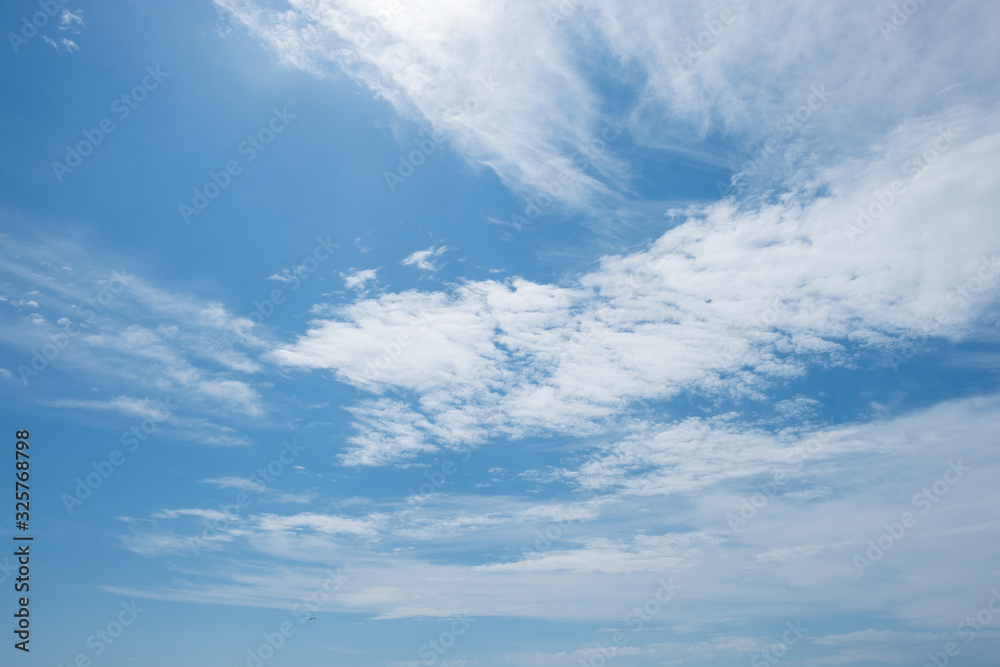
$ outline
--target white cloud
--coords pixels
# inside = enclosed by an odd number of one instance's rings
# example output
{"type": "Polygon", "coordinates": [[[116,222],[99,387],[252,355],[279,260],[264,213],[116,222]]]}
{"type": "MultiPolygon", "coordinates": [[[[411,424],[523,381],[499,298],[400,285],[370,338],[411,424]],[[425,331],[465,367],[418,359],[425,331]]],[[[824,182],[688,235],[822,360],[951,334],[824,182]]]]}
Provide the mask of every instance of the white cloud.
{"type": "Polygon", "coordinates": [[[247,445],[247,440],[217,422],[228,417],[263,417],[267,412],[260,392],[239,376],[261,372],[262,366],[243,351],[217,345],[219,338],[232,338],[245,348],[264,347],[264,342],[249,333],[253,324],[233,314],[217,302],[163,289],[134,274],[128,262],[93,248],[71,229],[58,237],[22,235],[3,240],[8,251],[0,257],[0,274],[11,284],[19,287],[15,294],[46,293],[36,312],[14,318],[0,330],[0,340],[17,352],[10,370],[18,384],[35,381],[32,357],[46,343],[59,351],[39,373],[50,373],[49,366],[56,367],[67,379],[78,378],[88,389],[97,381],[113,383],[116,398],[104,400],[61,398],[72,393],[73,382],[64,387],[59,398],[48,397],[46,403],[89,409],[118,411],[144,419],[165,417],[150,397],[176,405],[180,413],[169,424],[169,434],[210,445],[231,446],[247,445]]]}
{"type": "MultiPolygon", "coordinates": [[[[505,182],[519,191],[537,192],[542,184],[561,189],[565,198],[579,204],[606,187],[562,152],[567,145],[579,151],[590,148],[592,128],[600,131],[601,117],[598,96],[589,90],[585,78],[566,56],[570,38],[549,29],[542,6],[481,0],[456,6],[427,1],[411,3],[347,1],[341,2],[294,1],[289,11],[277,11],[247,0],[217,0],[216,4],[225,9],[272,48],[286,64],[319,74],[331,66],[341,69],[393,105],[400,113],[444,133],[455,147],[473,161],[494,169],[505,182]]],[[[612,173],[621,166],[606,153],[590,151],[589,171],[612,173]]]]}
{"type": "MultiPolygon", "coordinates": [[[[332,370],[339,379],[373,392],[398,391],[416,396],[410,409],[429,423],[411,449],[433,451],[434,442],[480,443],[492,435],[522,436],[531,433],[595,433],[625,416],[636,400],[664,400],[689,390],[716,396],[763,397],[771,384],[803,376],[815,365],[849,365],[865,355],[888,354],[906,344],[936,338],[958,341],[976,337],[979,314],[1000,300],[1000,228],[989,222],[1000,201],[990,166],[1000,146],[1000,133],[990,132],[956,145],[918,178],[862,237],[849,240],[844,228],[892,177],[892,162],[853,172],[848,183],[840,167],[828,170],[834,192],[820,196],[804,193],[744,210],[727,201],[689,209],[683,221],[644,249],[628,255],[603,257],[598,267],[561,286],[524,281],[471,281],[435,293],[406,292],[359,300],[337,311],[337,318],[316,320],[297,340],[271,351],[263,358],[291,367],[332,370]]],[[[925,139],[935,135],[933,123],[911,129],[925,139]]],[[[897,139],[904,144],[922,143],[905,133],[897,139]]]]}
{"type": "Polygon", "coordinates": [[[436,272],[441,267],[434,261],[442,254],[449,249],[448,246],[443,245],[437,248],[433,246],[427,249],[413,252],[400,262],[403,266],[412,266],[419,270],[432,273],[436,272]]]}
{"type": "Polygon", "coordinates": [[[557,572],[617,574],[644,573],[675,573],[688,568],[701,559],[707,549],[717,548],[720,539],[709,534],[693,532],[669,534],[660,536],[636,535],[628,544],[606,539],[595,539],[577,548],[544,550],[528,554],[523,558],[505,563],[496,563],[474,567],[474,571],[491,572],[557,572]]]}
{"type": "MultiPolygon", "coordinates": [[[[181,581],[159,589],[133,590],[134,595],[221,603],[238,590],[251,604],[278,607],[309,581],[314,565],[346,562],[352,579],[325,605],[325,610],[375,614],[384,618],[463,613],[554,619],[620,621],[622,613],[654,595],[660,578],[671,578],[681,589],[659,617],[665,623],[705,624],[705,606],[724,605],[726,620],[747,621],[759,617],[764,604],[769,614],[794,618],[820,595],[833,614],[874,614],[916,627],[953,627],[955,620],[979,609],[990,597],[987,573],[996,568],[996,547],[977,530],[953,531],[994,522],[997,502],[994,482],[1000,461],[994,445],[1000,432],[998,396],[951,401],[881,423],[846,426],[824,453],[788,475],[782,486],[790,489],[825,484],[834,492],[823,500],[799,501],[774,493],[736,533],[725,520],[773,474],[773,469],[740,476],[745,460],[727,458],[725,436],[708,438],[717,448],[698,453],[714,467],[731,471],[702,486],[664,487],[660,495],[632,496],[627,485],[604,491],[582,505],[575,493],[552,505],[507,497],[442,494],[387,510],[383,503],[355,501],[351,513],[261,514],[238,519],[211,544],[221,557],[253,562],[263,555],[301,561],[301,568],[283,568],[275,583],[273,567],[250,578],[228,565],[216,573],[217,585],[189,587],[181,581]],[[917,524],[862,577],[851,560],[906,510],[917,515],[917,524]],[[937,481],[956,457],[970,468],[931,511],[923,513],[911,503],[912,496],[937,481]]],[[[147,530],[126,543],[137,550],[166,549],[177,552],[191,543],[176,531],[158,535],[147,530]]],[[[648,460],[640,467],[623,466],[628,479],[686,477],[673,463],[648,460]]],[[[764,451],[781,452],[780,435],[764,451]]],[[[699,462],[690,458],[684,464],[695,470],[699,462]]]]}
{"type": "MultiPolygon", "coordinates": [[[[558,507],[515,507],[510,498],[431,497],[393,510],[357,499],[358,515],[315,512],[248,516],[212,545],[243,564],[220,562],[211,585],[180,583],[128,594],[197,601],[282,607],[310,592],[318,564],[352,563],[352,581],[325,608],[390,618],[463,612],[556,620],[620,620],[622,611],[651,598],[657,577],[674,572],[684,588],[657,623],[708,626],[704,609],[724,610],[725,620],[748,624],[765,613],[791,617],[818,600],[838,618],[874,614],[917,627],[949,627],[977,606],[999,555],[990,535],[996,513],[998,398],[991,395],[945,402],[895,417],[822,428],[808,422],[816,400],[799,396],[774,405],[786,424],[730,416],[674,418],[669,401],[687,392],[715,399],[768,398],[772,389],[823,368],[847,368],[870,355],[923,340],[977,341],[980,314],[1000,301],[1000,245],[995,68],[997,15],[970,1],[924,5],[903,29],[883,39],[877,30],[891,3],[748,3],[706,48],[684,54],[722,4],[594,0],[551,25],[546,11],[557,3],[417,1],[388,12],[389,2],[293,0],[279,12],[246,0],[218,0],[291,65],[322,74],[334,63],[413,120],[440,130],[469,162],[491,168],[517,192],[528,195],[549,187],[557,200],[599,217],[613,204],[627,210],[629,175],[610,147],[573,161],[600,133],[604,113],[628,117],[627,144],[716,166],[735,156],[742,188],[763,196],[676,208],[651,243],[554,282],[472,280],[438,290],[364,296],[323,314],[285,344],[253,340],[265,361],[304,371],[325,370],[364,393],[348,408],[357,428],[338,460],[349,466],[383,466],[453,448],[538,435],[566,436],[560,465],[516,477],[523,484],[564,483],[573,490],[558,507]],[[863,578],[851,562],[935,480],[960,455],[973,469],[863,578]],[[605,94],[610,79],[635,93],[615,110],[605,94]],[[266,555],[306,564],[280,569],[243,565],[266,555]],[[823,444],[802,466],[786,456],[817,437],[823,444]],[[726,520],[760,496],[739,530],[726,520]],[[591,500],[584,512],[566,510],[582,493],[591,500]],[[583,58],[577,43],[603,44],[583,58]],[[367,21],[378,15],[375,34],[362,36],[367,21]]],[[[254,387],[190,364],[167,332],[138,325],[91,333],[93,344],[121,339],[130,359],[148,360],[173,385],[189,388],[247,415],[263,413],[254,387]]],[[[812,664],[900,660],[899,644],[918,637],[872,630],[817,645],[868,645],[812,664]]],[[[756,650],[753,639],[725,636],[648,653],[677,659],[756,650]]],[[[191,539],[167,533],[135,537],[128,545],[142,554],[182,549],[191,539]]],[[[433,273],[447,245],[407,256],[402,264],[433,273]]],[[[211,328],[238,321],[220,307],[199,309],[211,328]]]]}
{"type": "Polygon", "coordinates": [[[232,539],[230,535],[192,536],[186,536],[169,533],[140,533],[124,537],[121,542],[125,548],[137,554],[147,556],[156,556],[168,554],[185,555],[211,551],[221,551],[232,539]]]}
{"type": "Polygon", "coordinates": [[[59,21],[61,30],[70,30],[75,32],[86,25],[83,18],[83,10],[71,11],[65,8],[62,8],[59,21]]]}
{"type": "Polygon", "coordinates": [[[216,484],[220,488],[236,488],[247,491],[256,492],[264,492],[268,490],[267,486],[261,482],[250,479],[231,476],[216,478],[207,478],[200,481],[204,483],[216,484]]]}
{"type": "Polygon", "coordinates": [[[252,416],[262,416],[266,411],[262,403],[260,394],[244,382],[235,380],[220,380],[205,380],[198,383],[197,390],[204,395],[214,398],[236,410],[252,416]]]}
{"type": "Polygon", "coordinates": [[[377,532],[372,522],[343,517],[308,512],[289,516],[280,516],[269,514],[264,514],[257,518],[257,524],[261,531],[269,532],[292,531],[303,529],[325,534],[347,534],[361,536],[374,536],[377,532]]]}
{"type": "Polygon", "coordinates": [[[1000,48],[990,37],[1000,18],[973,0],[925,6],[888,39],[877,28],[894,10],[888,2],[861,4],[848,0],[819,3],[673,2],[598,0],[565,12],[557,3],[489,2],[482,0],[449,6],[430,0],[399,4],[394,2],[294,0],[284,12],[250,0],[215,0],[271,47],[286,64],[319,74],[331,69],[343,70],[407,117],[445,133],[452,145],[472,162],[495,170],[508,185],[529,197],[545,191],[559,202],[583,208],[600,195],[627,191],[628,170],[616,156],[619,140],[603,135],[608,104],[604,81],[614,78],[634,92],[628,106],[611,112],[627,116],[628,133],[638,145],[710,167],[734,166],[742,182],[768,189],[784,177],[812,174],[825,163],[877,153],[885,137],[907,119],[930,118],[944,106],[993,108],[999,91],[989,63],[1000,57],[1000,48]],[[706,139],[724,137],[732,149],[706,148],[706,139]],[[856,62],[878,62],[878,70],[856,66],[856,62]],[[855,53],[850,63],[829,53],[855,53]],[[975,24],[984,28],[970,35],[962,27],[975,24]],[[727,9],[731,19],[724,24],[718,18],[727,9]],[[720,24],[713,34],[706,29],[709,22],[720,24]]]}
{"type": "Polygon", "coordinates": [[[384,399],[364,403],[349,410],[356,419],[355,426],[361,433],[348,439],[351,449],[341,457],[342,464],[352,466],[383,465],[421,453],[435,452],[437,447],[429,442],[428,432],[434,430],[428,421],[402,403],[384,399]]]}
{"type": "Polygon", "coordinates": [[[359,291],[363,291],[368,283],[376,280],[377,274],[377,269],[368,269],[364,270],[357,270],[346,274],[342,274],[346,288],[359,291]]]}
{"type": "Polygon", "coordinates": [[[167,509],[153,514],[153,518],[172,519],[188,516],[202,519],[212,522],[226,522],[234,520],[235,516],[229,513],[216,510],[196,509],[189,509],[171,510],[167,509]]]}
{"type": "Polygon", "coordinates": [[[53,407],[115,411],[145,419],[150,419],[160,422],[170,419],[176,406],[167,401],[125,396],[118,396],[108,400],[78,400],[64,399],[52,402],[53,407]]]}

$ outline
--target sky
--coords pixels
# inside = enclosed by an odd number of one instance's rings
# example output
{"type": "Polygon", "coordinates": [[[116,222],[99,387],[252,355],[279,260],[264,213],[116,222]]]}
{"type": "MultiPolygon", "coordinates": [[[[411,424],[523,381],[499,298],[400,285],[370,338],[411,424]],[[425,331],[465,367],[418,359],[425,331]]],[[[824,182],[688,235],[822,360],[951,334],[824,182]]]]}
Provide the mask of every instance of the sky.
{"type": "Polygon", "coordinates": [[[179,0],[170,3],[6,0],[0,7],[0,379],[6,528],[0,566],[4,665],[143,667],[381,667],[986,665],[1000,650],[1000,358],[999,7],[983,0],[770,0],[369,0],[179,0]],[[15,474],[27,469],[31,508],[15,524],[15,474]],[[16,554],[30,536],[30,588],[19,592],[16,554]],[[28,609],[29,644],[16,635],[19,609],[28,609]]]}

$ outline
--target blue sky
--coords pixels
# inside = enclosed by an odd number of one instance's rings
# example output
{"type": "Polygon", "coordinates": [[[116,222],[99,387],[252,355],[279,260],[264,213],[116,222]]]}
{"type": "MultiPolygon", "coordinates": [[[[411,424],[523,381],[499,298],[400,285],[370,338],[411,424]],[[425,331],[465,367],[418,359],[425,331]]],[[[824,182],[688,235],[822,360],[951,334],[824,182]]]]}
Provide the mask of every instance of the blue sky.
{"type": "MultiPolygon", "coordinates": [[[[548,1],[227,0],[114,4],[4,2],[0,121],[0,376],[5,434],[31,430],[32,652],[3,647],[13,664],[137,666],[548,666],[984,664],[1000,648],[998,327],[1000,318],[998,11],[987,2],[548,1]]],[[[4,609],[16,605],[10,556],[0,562],[4,609]]],[[[13,497],[13,468],[1,484],[13,497]]]]}

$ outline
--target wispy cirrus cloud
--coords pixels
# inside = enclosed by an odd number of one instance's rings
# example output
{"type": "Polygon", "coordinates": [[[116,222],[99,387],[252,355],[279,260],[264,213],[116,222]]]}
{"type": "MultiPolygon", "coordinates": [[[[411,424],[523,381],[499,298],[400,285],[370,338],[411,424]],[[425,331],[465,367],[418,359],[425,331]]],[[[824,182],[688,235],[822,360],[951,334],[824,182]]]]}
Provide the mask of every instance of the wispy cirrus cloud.
{"type": "Polygon", "coordinates": [[[848,0],[818,4],[786,1],[764,5],[747,2],[651,3],[602,0],[582,6],[553,3],[481,2],[446,8],[430,0],[415,3],[297,0],[285,12],[251,0],[217,0],[216,4],[268,44],[285,64],[316,73],[343,71],[393,104],[400,114],[444,132],[453,146],[471,162],[489,167],[519,193],[542,193],[575,207],[627,193],[633,174],[618,151],[599,147],[602,119],[608,112],[628,116],[628,132],[637,145],[712,168],[730,167],[741,184],[764,190],[835,161],[870,157],[902,123],[939,114],[944,107],[993,109],[999,93],[985,54],[998,53],[989,31],[999,20],[971,0],[941,6],[926,6],[902,29],[885,39],[877,26],[893,16],[890,1],[861,6],[848,0]],[[486,78],[497,81],[499,92],[484,99],[473,110],[455,115],[486,78]],[[631,92],[619,98],[615,109],[600,83],[614,76],[631,92]],[[963,77],[955,81],[956,62],[936,57],[936,52],[957,54],[963,77]],[[736,150],[715,148],[723,136],[736,150]],[[832,52],[856,54],[853,59],[827,57],[832,52]],[[879,62],[875,75],[860,63],[879,62]]]}
{"type": "MultiPolygon", "coordinates": [[[[324,609],[367,613],[389,618],[458,613],[619,623],[623,612],[651,597],[660,578],[670,577],[682,590],[663,611],[663,622],[688,625],[685,633],[713,633],[721,621],[693,613],[708,604],[726,609],[726,619],[748,621],[763,612],[797,618],[807,602],[822,593],[826,610],[892,619],[909,627],[952,622],[974,601],[996,555],[978,531],[950,532],[947,542],[937,537],[940,530],[988,524],[999,500],[991,486],[1000,462],[993,444],[1000,431],[996,395],[947,402],[875,424],[860,422],[835,428],[767,435],[745,425],[745,436],[758,439],[745,453],[763,462],[760,466],[731,454],[740,426],[715,423],[696,453],[676,451],[690,434],[677,432],[675,439],[613,443],[597,454],[606,470],[597,472],[590,461],[567,455],[571,492],[560,499],[503,495],[438,494],[400,505],[354,499],[329,512],[263,513],[239,517],[225,527],[199,567],[212,568],[236,557],[246,564],[264,557],[292,558],[302,565],[283,570],[284,581],[295,591],[315,566],[350,563],[351,580],[324,609]],[[862,577],[851,558],[908,510],[918,522],[862,577]],[[924,513],[911,499],[934,483],[957,457],[968,469],[943,501],[924,513]],[[823,448],[803,465],[788,469],[783,458],[797,445],[822,440],[823,448]],[[826,485],[831,493],[820,499],[796,498],[794,491],[826,485]],[[742,514],[746,520],[734,531],[726,516],[742,514]],[[766,487],[780,470],[783,481],[770,491],[766,487]],[[600,476],[606,483],[595,489],[586,476],[600,476]],[[614,604],[590,605],[596,589],[600,598],[614,604]],[[947,552],[950,565],[939,565],[947,552]]],[[[135,596],[223,603],[235,588],[254,605],[280,607],[287,597],[268,577],[251,578],[221,569],[217,587],[172,586],[128,589],[135,596]]],[[[187,535],[199,533],[197,523],[154,530],[139,524],[132,548],[146,553],[158,546],[175,554],[187,535]]],[[[877,633],[867,639],[831,638],[819,643],[849,652],[885,645],[877,633]]],[[[156,513],[157,521],[182,522],[202,518],[197,510],[156,513]]],[[[755,639],[729,635],[730,641],[755,639]]]]}
{"type": "MultiPolygon", "coordinates": [[[[11,236],[4,240],[7,251],[0,259],[0,270],[7,281],[4,288],[12,295],[34,295],[38,307],[15,313],[0,338],[21,354],[4,375],[9,386],[25,388],[42,373],[59,372],[69,375],[112,378],[122,393],[102,400],[49,397],[45,400],[79,408],[125,412],[140,416],[151,411],[150,399],[133,398],[139,392],[162,400],[194,397],[227,413],[262,417],[267,413],[260,392],[244,378],[261,371],[262,366],[240,350],[218,348],[214,340],[237,328],[252,330],[252,324],[229,312],[221,303],[166,290],[133,272],[126,260],[88,250],[92,242],[69,231],[60,237],[11,236]]],[[[200,431],[195,439],[239,444],[240,438],[225,434],[225,427],[212,424],[201,430],[205,416],[190,415],[194,408],[189,399],[183,410],[190,414],[175,425],[200,431]]],[[[247,345],[260,344],[254,336],[248,334],[242,341],[247,345]]],[[[0,305],[13,311],[16,299],[0,305]]]]}

